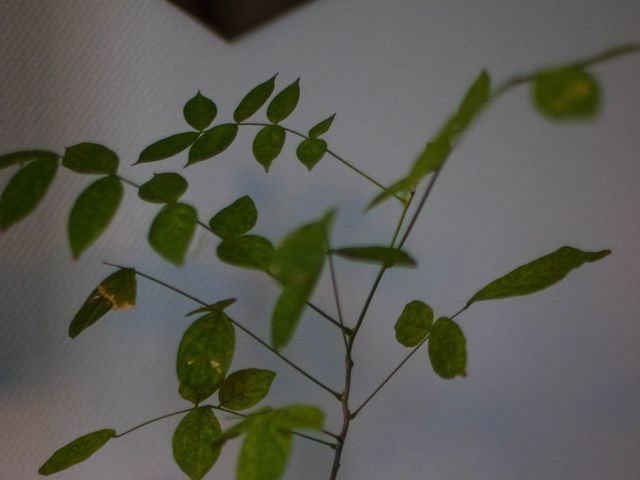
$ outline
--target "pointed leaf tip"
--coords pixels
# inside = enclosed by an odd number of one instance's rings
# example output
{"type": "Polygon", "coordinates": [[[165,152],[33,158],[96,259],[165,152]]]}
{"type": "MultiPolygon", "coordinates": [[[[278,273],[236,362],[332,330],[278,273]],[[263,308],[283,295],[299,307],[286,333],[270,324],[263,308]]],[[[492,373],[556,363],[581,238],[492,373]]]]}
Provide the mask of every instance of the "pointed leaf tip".
{"type": "Polygon", "coordinates": [[[208,98],[204,96],[198,90],[198,93],[186,103],[183,109],[183,114],[187,123],[197,131],[201,131],[208,127],[214,119],[217,113],[217,108],[214,102],[208,98]]]}
{"type": "Polygon", "coordinates": [[[264,105],[273,92],[275,85],[276,73],[273,77],[253,88],[240,102],[234,113],[234,119],[238,124],[246,120],[256,113],[257,110],[264,105]]]}

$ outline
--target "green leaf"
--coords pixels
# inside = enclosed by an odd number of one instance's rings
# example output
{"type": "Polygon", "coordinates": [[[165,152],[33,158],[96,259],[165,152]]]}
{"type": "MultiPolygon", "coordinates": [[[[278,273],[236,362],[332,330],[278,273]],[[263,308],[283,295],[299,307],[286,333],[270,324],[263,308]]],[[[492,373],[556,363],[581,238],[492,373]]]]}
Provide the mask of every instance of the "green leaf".
{"type": "Polygon", "coordinates": [[[314,289],[323,267],[329,228],[335,212],[330,212],[320,220],[303,226],[290,233],[281,243],[276,251],[270,272],[285,286],[277,302],[272,315],[272,328],[271,332],[272,344],[276,349],[283,348],[291,339],[303,312],[307,301],[314,289]]]}
{"type": "Polygon", "coordinates": [[[78,258],[89,246],[95,242],[108,226],[115,214],[121,202],[123,194],[123,185],[117,176],[109,175],[98,180],[87,187],[77,198],[70,213],[68,225],[68,234],[73,257],[78,258]]]}
{"type": "Polygon", "coordinates": [[[187,166],[206,160],[221,153],[231,145],[237,135],[238,129],[238,125],[229,123],[218,125],[205,131],[192,146],[189,152],[189,158],[187,166]]]}
{"type": "Polygon", "coordinates": [[[252,149],[255,158],[264,168],[267,173],[272,162],[280,153],[283,147],[286,137],[286,133],[284,129],[277,125],[270,125],[262,128],[257,134],[254,140],[252,149]]]}
{"type": "Polygon", "coordinates": [[[409,182],[413,184],[413,188],[427,175],[440,169],[447,159],[450,153],[450,146],[447,138],[443,137],[433,142],[429,142],[412,167],[407,178],[409,182]]]}
{"type": "Polygon", "coordinates": [[[214,119],[217,113],[217,108],[214,102],[199,92],[186,103],[183,109],[183,114],[187,123],[196,130],[201,131],[208,127],[214,119]]]}
{"type": "Polygon", "coordinates": [[[136,300],[136,281],[135,270],[123,268],[118,270],[103,280],[99,286],[90,294],[74,317],[69,326],[68,333],[71,338],[74,338],[87,328],[95,323],[103,316],[111,310],[124,310],[135,306],[136,300]]]}
{"type": "Polygon", "coordinates": [[[268,393],[276,374],[273,371],[253,368],[236,371],[229,375],[224,381],[220,389],[219,394],[220,404],[224,407],[237,411],[251,408],[261,401],[268,393]]]}
{"type": "Polygon", "coordinates": [[[178,265],[183,264],[197,224],[197,212],[192,206],[181,203],[171,203],[163,207],[154,219],[149,231],[148,240],[153,249],[161,256],[171,263],[178,265]]]}
{"type": "Polygon", "coordinates": [[[235,298],[227,298],[206,306],[201,307],[188,313],[186,316],[190,316],[195,314],[216,311],[224,311],[228,307],[236,302],[238,300],[235,298]]]}
{"type": "Polygon", "coordinates": [[[221,210],[214,216],[210,220],[209,225],[214,234],[218,235],[221,239],[230,239],[243,234],[251,230],[256,225],[258,214],[254,201],[248,196],[243,196],[221,210]]]}
{"type": "Polygon", "coordinates": [[[433,325],[428,343],[428,352],[432,367],[436,374],[445,379],[451,379],[457,376],[466,376],[466,365],[467,361],[466,346],[466,341],[463,333],[459,326],[452,320],[447,318],[441,317],[433,325]]]}
{"type": "Polygon", "coordinates": [[[323,429],[325,416],[323,411],[316,407],[307,405],[291,405],[274,411],[270,414],[273,416],[280,427],[288,430],[303,429],[309,429],[319,431],[323,429]]]}
{"type": "Polygon", "coordinates": [[[117,154],[108,148],[102,145],[93,143],[80,143],[66,149],[62,162],[63,166],[77,173],[92,174],[103,174],[108,175],[116,173],[119,165],[119,160],[117,154]]]}
{"type": "Polygon", "coordinates": [[[373,208],[382,203],[388,199],[394,197],[394,195],[400,195],[411,191],[411,190],[415,185],[413,181],[408,176],[397,181],[393,184],[380,193],[372,199],[366,208],[366,212],[367,211],[373,208]]]}
{"type": "Polygon", "coordinates": [[[274,248],[270,241],[258,235],[242,235],[244,236],[235,237],[224,240],[220,243],[217,249],[217,255],[221,261],[235,266],[267,271],[269,270],[274,254],[274,248]]]}
{"type": "Polygon", "coordinates": [[[148,146],[142,151],[136,164],[156,161],[165,159],[174,156],[188,148],[199,138],[199,132],[183,132],[160,140],[148,146]]]}
{"type": "Polygon", "coordinates": [[[235,336],[233,324],[228,316],[221,311],[210,313],[194,321],[185,332],[180,343],[177,356],[177,374],[180,385],[180,393],[185,399],[197,404],[212,395],[220,386],[227,372],[233,357],[235,345],[235,336]]]}
{"type": "Polygon", "coordinates": [[[80,437],[71,442],[58,450],[39,468],[38,473],[45,476],[53,474],[68,468],[87,459],[102,447],[112,438],[117,434],[114,429],[103,429],[80,437]]]}
{"type": "Polygon", "coordinates": [[[39,150],[31,150],[29,151],[20,151],[0,156],[0,169],[6,168],[18,164],[16,165],[22,166],[27,163],[36,160],[45,159],[56,160],[60,157],[54,152],[39,150]]]}
{"type": "Polygon", "coordinates": [[[406,347],[414,347],[420,343],[430,332],[433,322],[433,311],[431,307],[423,302],[418,300],[414,300],[405,306],[395,325],[396,338],[399,343],[406,347]]]}
{"type": "Polygon", "coordinates": [[[308,133],[308,136],[313,139],[318,137],[323,134],[327,132],[331,126],[335,118],[335,114],[322,121],[310,129],[308,133]]]}
{"type": "Polygon", "coordinates": [[[490,283],[475,293],[467,303],[465,308],[478,301],[497,299],[530,294],[544,289],[560,281],[572,270],[584,264],[599,260],[610,254],[611,250],[603,250],[595,252],[587,252],[568,246],[564,246],[551,253],[519,267],[514,270],[490,283]]]}
{"type": "Polygon", "coordinates": [[[321,139],[312,138],[303,140],[298,146],[296,152],[298,160],[305,165],[310,172],[315,165],[319,162],[324,155],[327,149],[327,143],[321,139]]]}
{"type": "Polygon", "coordinates": [[[261,418],[256,418],[247,434],[242,446],[238,460],[236,480],[279,480],[286,469],[292,445],[292,433],[281,430],[271,416],[266,415],[261,418]]]}
{"type": "Polygon", "coordinates": [[[534,104],[542,115],[552,119],[562,121],[584,119],[594,117],[599,111],[601,96],[600,87],[592,76],[583,70],[576,68],[562,68],[538,72],[533,79],[532,88],[532,97],[534,104]]]}
{"type": "Polygon", "coordinates": [[[25,165],[11,178],[0,196],[0,231],[7,230],[14,224],[25,218],[35,209],[46,193],[55,176],[58,166],[58,159],[53,158],[40,158],[25,165]]]}
{"type": "Polygon", "coordinates": [[[299,78],[297,80],[285,88],[274,97],[267,109],[267,117],[272,123],[276,124],[285,119],[291,114],[297,105],[300,93],[299,84],[299,78]]]}
{"type": "Polygon", "coordinates": [[[219,457],[221,449],[218,439],[222,431],[218,421],[210,408],[201,407],[193,410],[183,417],[175,431],[172,439],[173,455],[177,464],[184,473],[188,475],[191,480],[201,480],[213,466],[219,457]]]}
{"type": "Polygon", "coordinates": [[[275,84],[276,75],[252,89],[240,102],[234,113],[234,120],[238,123],[243,122],[254,114],[266,102],[273,92],[275,84]]]}
{"type": "Polygon", "coordinates": [[[389,247],[381,246],[367,246],[363,247],[347,247],[334,250],[331,252],[337,255],[350,260],[382,264],[387,268],[395,266],[407,266],[412,267],[416,266],[415,260],[404,251],[389,247]]]}
{"type": "Polygon", "coordinates": [[[188,183],[184,177],[176,173],[169,172],[165,173],[154,174],[151,180],[145,183],[139,188],[138,193],[139,197],[146,201],[156,203],[175,203],[185,193],[188,187],[188,183]]]}

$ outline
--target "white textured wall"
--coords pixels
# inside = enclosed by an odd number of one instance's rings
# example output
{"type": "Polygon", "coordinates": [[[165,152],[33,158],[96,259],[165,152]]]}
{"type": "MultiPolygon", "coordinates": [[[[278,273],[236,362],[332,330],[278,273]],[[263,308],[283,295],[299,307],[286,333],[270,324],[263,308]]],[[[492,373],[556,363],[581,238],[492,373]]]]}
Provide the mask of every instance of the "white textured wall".
{"type": "MultiPolygon", "coordinates": [[[[586,249],[612,248],[614,255],[572,273],[561,285],[531,297],[476,305],[459,318],[468,338],[469,378],[446,382],[432,374],[424,352],[417,355],[354,423],[344,457],[342,479],[631,479],[640,471],[640,360],[639,239],[640,171],[640,55],[595,68],[605,90],[605,106],[598,122],[560,127],[542,120],[530,109],[526,90],[510,92],[483,117],[447,166],[407,247],[420,260],[420,270],[388,272],[356,351],[355,402],[365,396],[404,354],[393,338],[393,324],[404,303],[417,297],[429,302],[439,314],[452,314],[481,285],[514,267],[567,243],[586,249]]],[[[304,130],[334,112],[338,114],[328,138],[331,148],[383,181],[390,182],[402,174],[481,68],[487,68],[496,80],[538,66],[595,52],[614,44],[639,39],[640,10],[636,1],[445,1],[319,0],[229,46],[163,0],[25,0],[0,2],[0,152],[39,147],[59,151],[82,140],[103,143],[116,150],[128,166],[147,143],[182,129],[181,105],[199,89],[217,102],[221,118],[230,118],[237,101],[253,86],[279,71],[280,86],[302,76],[302,98],[298,109],[286,123],[304,130]]],[[[139,202],[131,189],[113,226],[80,261],[71,261],[65,237],[65,220],[74,198],[90,179],[62,172],[40,208],[29,219],[0,236],[0,471],[6,479],[34,479],[39,465],[56,448],[79,435],[108,425],[121,430],[185,405],[176,392],[173,356],[191,304],[150,283],[140,282],[139,308],[130,313],[110,316],[72,342],[66,335],[67,324],[85,297],[108,272],[102,260],[121,262],[151,272],[209,300],[239,296],[233,315],[266,337],[276,287],[256,273],[228,268],[215,260],[213,240],[200,230],[184,269],[173,268],[149,251],[144,236],[156,208],[139,202]]],[[[250,155],[251,132],[246,131],[226,154],[184,172],[191,184],[187,197],[206,218],[237,197],[250,192],[262,212],[257,231],[274,239],[332,206],[342,207],[334,233],[335,244],[387,242],[399,211],[392,203],[362,217],[359,213],[376,190],[327,156],[311,175],[295,160],[291,143],[266,176],[250,155]]],[[[88,462],[58,475],[66,479],[181,479],[171,457],[170,440],[175,418],[113,442],[88,462]]],[[[326,408],[329,428],[337,429],[340,409],[332,399],[240,334],[235,367],[263,365],[279,371],[269,403],[312,402],[326,408]]],[[[336,387],[341,383],[341,343],[333,328],[309,312],[287,354],[336,387]]],[[[331,452],[298,440],[286,479],[327,479],[331,452]]],[[[375,267],[338,264],[347,318],[354,320],[375,272],[375,267]]],[[[142,182],[154,172],[180,168],[182,160],[122,169],[128,177],[142,182]]],[[[210,478],[232,478],[235,446],[227,448],[210,478]]],[[[333,309],[327,282],[319,287],[315,302],[333,309]]],[[[13,172],[1,171],[0,188],[13,172]]]]}

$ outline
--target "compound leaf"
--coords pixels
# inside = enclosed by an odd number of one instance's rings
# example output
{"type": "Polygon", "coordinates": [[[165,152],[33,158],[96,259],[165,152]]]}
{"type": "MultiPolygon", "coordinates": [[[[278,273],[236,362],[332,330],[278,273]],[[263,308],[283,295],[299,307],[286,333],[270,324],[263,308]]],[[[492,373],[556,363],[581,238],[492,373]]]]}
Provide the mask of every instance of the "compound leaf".
{"type": "Polygon", "coordinates": [[[431,307],[420,300],[415,300],[406,304],[394,327],[397,341],[405,347],[413,347],[419,344],[430,332],[433,322],[433,311],[431,307]]]}
{"type": "Polygon", "coordinates": [[[93,143],[80,143],[66,149],[62,162],[63,166],[77,173],[92,174],[103,174],[107,175],[116,173],[119,165],[119,160],[117,154],[108,148],[102,145],[93,143]]]}
{"type": "Polygon", "coordinates": [[[233,357],[235,345],[235,336],[233,324],[228,316],[220,311],[215,311],[197,319],[186,330],[180,343],[177,356],[177,374],[180,385],[180,395],[187,400],[197,404],[209,397],[219,388],[227,372],[233,357]]]}
{"type": "Polygon", "coordinates": [[[217,113],[217,108],[214,102],[199,92],[185,104],[183,110],[184,117],[187,123],[196,130],[201,131],[208,127],[214,119],[217,113]]]}
{"type": "Polygon", "coordinates": [[[160,140],[148,146],[142,151],[136,164],[156,161],[166,159],[178,154],[193,145],[199,136],[199,132],[185,132],[176,134],[160,140]]]}
{"type": "Polygon", "coordinates": [[[145,183],[139,188],[138,193],[139,197],[146,201],[156,203],[172,203],[177,202],[180,197],[185,193],[188,187],[188,183],[185,178],[178,174],[172,172],[153,174],[152,179],[145,183]]]}
{"type": "Polygon", "coordinates": [[[273,371],[253,368],[235,371],[225,379],[219,391],[219,397],[221,405],[232,410],[242,410],[250,408],[254,406],[262,400],[268,393],[276,374],[273,371]]]}
{"type": "Polygon", "coordinates": [[[57,157],[43,157],[35,160],[25,165],[11,178],[0,196],[0,231],[6,231],[14,224],[28,216],[37,206],[45,195],[55,176],[58,166],[57,157]]]}
{"type": "Polygon", "coordinates": [[[273,77],[255,87],[243,98],[234,112],[234,120],[238,123],[243,122],[254,114],[266,102],[273,92],[275,85],[276,74],[273,77]]]}
{"type": "Polygon", "coordinates": [[[112,438],[117,434],[114,429],[103,429],[80,437],[61,448],[56,451],[38,470],[39,474],[47,476],[66,469],[87,459],[102,447],[112,438]]]}
{"type": "Polygon", "coordinates": [[[274,97],[267,109],[267,117],[272,123],[276,124],[285,119],[291,114],[297,105],[300,93],[299,82],[299,78],[297,80],[285,88],[274,97]]]}
{"type": "Polygon", "coordinates": [[[206,160],[225,151],[233,143],[238,131],[238,126],[235,124],[228,123],[216,126],[204,132],[196,141],[192,146],[189,152],[189,157],[187,166],[206,160]]]}
{"type": "Polygon", "coordinates": [[[459,326],[452,320],[448,318],[442,317],[437,320],[433,325],[428,343],[428,353],[432,367],[436,374],[445,379],[451,379],[457,376],[466,376],[466,365],[467,361],[466,346],[466,341],[463,333],[459,326]]]}
{"type": "Polygon", "coordinates": [[[255,158],[264,168],[267,173],[272,162],[280,153],[283,147],[286,137],[286,133],[284,129],[277,125],[269,125],[260,129],[255,138],[253,143],[252,150],[255,158]]]}
{"type": "Polygon", "coordinates": [[[229,239],[243,234],[251,230],[256,225],[258,214],[255,204],[251,198],[245,195],[221,210],[211,218],[209,225],[212,231],[222,239],[229,239]]]}
{"type": "Polygon", "coordinates": [[[148,240],[153,249],[161,256],[173,264],[179,265],[183,264],[197,224],[197,212],[192,206],[181,203],[171,203],[162,208],[153,221],[149,231],[148,240]]]}
{"type": "Polygon", "coordinates": [[[221,449],[218,439],[222,431],[217,419],[209,407],[200,407],[191,411],[181,420],[174,433],[172,440],[173,455],[177,464],[184,473],[188,475],[191,480],[201,480],[213,466],[219,457],[221,449]]]}
{"type": "Polygon", "coordinates": [[[87,187],[77,198],[70,213],[68,225],[68,234],[73,257],[77,258],[104,232],[114,216],[121,202],[123,194],[123,187],[119,178],[113,175],[109,175],[98,180],[87,187]]]}

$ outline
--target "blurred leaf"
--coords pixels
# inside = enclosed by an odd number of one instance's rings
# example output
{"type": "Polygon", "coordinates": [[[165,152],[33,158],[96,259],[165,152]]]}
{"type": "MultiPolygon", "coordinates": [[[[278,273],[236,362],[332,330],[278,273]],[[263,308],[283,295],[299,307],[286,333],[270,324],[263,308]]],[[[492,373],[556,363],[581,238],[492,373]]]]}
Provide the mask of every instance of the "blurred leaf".
{"type": "Polygon", "coordinates": [[[272,162],[280,153],[284,144],[286,136],[286,132],[282,127],[275,125],[270,125],[262,128],[257,134],[254,140],[252,149],[255,158],[264,168],[267,173],[272,162]]]}
{"type": "Polygon", "coordinates": [[[234,113],[234,120],[238,123],[243,122],[254,114],[267,100],[270,97],[274,89],[276,75],[252,89],[241,101],[234,113]]]}
{"type": "Polygon", "coordinates": [[[77,173],[92,174],[103,174],[108,175],[116,173],[119,165],[119,160],[117,154],[108,148],[102,145],[93,143],[80,143],[66,149],[62,162],[63,166],[77,173]]]}
{"type": "Polygon", "coordinates": [[[285,119],[291,114],[297,105],[300,93],[299,84],[299,78],[297,80],[285,88],[275,96],[268,106],[267,113],[267,117],[272,123],[276,124],[285,119]]]}
{"type": "Polygon", "coordinates": [[[231,145],[237,135],[238,125],[229,123],[218,125],[205,131],[192,146],[189,152],[189,159],[187,165],[188,166],[198,162],[206,160],[221,153],[231,145]]]}
{"type": "Polygon", "coordinates": [[[393,184],[380,193],[375,197],[370,202],[366,208],[367,211],[373,208],[382,203],[388,199],[394,197],[394,195],[400,195],[411,191],[415,186],[415,184],[410,178],[406,177],[397,181],[393,184]]]}
{"type": "Polygon", "coordinates": [[[71,338],[74,338],[87,328],[92,325],[103,316],[110,311],[119,309],[123,310],[135,306],[136,300],[136,280],[135,271],[131,269],[122,268],[113,273],[101,282],[101,284],[90,294],[74,317],[69,326],[68,333],[71,338]]]}
{"type": "Polygon", "coordinates": [[[180,343],[177,356],[177,374],[180,385],[180,393],[185,399],[197,404],[209,397],[218,389],[226,374],[233,358],[235,343],[235,336],[233,324],[227,315],[219,311],[210,313],[194,321],[185,332],[180,343]]]}
{"type": "Polygon", "coordinates": [[[600,87],[592,76],[583,70],[575,68],[560,68],[560,69],[540,71],[533,78],[532,89],[533,102],[541,114],[551,119],[564,121],[591,118],[598,113],[600,105],[600,87]]]}
{"type": "Polygon", "coordinates": [[[433,322],[433,311],[431,307],[423,302],[418,300],[414,300],[405,306],[395,325],[396,338],[399,343],[406,347],[414,347],[420,343],[430,332],[433,322]]]}
{"type": "Polygon", "coordinates": [[[188,313],[186,316],[190,316],[195,314],[216,311],[223,311],[229,306],[235,303],[238,300],[235,298],[227,298],[206,306],[201,307],[188,313]]]}
{"type": "Polygon", "coordinates": [[[60,157],[54,152],[39,150],[30,150],[28,151],[20,151],[7,154],[0,156],[0,169],[6,168],[18,164],[16,165],[22,166],[27,163],[36,160],[48,159],[49,160],[56,160],[60,157]]]}
{"type": "Polygon", "coordinates": [[[308,133],[308,136],[313,139],[318,137],[323,134],[327,132],[331,126],[335,118],[335,114],[322,121],[310,129],[308,133]]]}
{"type": "Polygon", "coordinates": [[[199,92],[186,103],[183,109],[183,114],[187,123],[196,130],[201,131],[208,127],[214,119],[217,113],[217,108],[214,102],[199,92]]]}
{"type": "Polygon", "coordinates": [[[290,284],[284,286],[275,306],[272,314],[271,343],[274,348],[279,350],[285,347],[290,341],[294,334],[300,319],[306,307],[306,303],[312,294],[315,283],[309,281],[302,284],[290,284]]]}
{"type": "Polygon", "coordinates": [[[306,166],[309,171],[319,162],[324,155],[327,149],[327,144],[324,140],[312,138],[303,140],[298,146],[296,152],[298,159],[306,166]]]}
{"type": "Polygon", "coordinates": [[[217,440],[222,431],[218,421],[210,408],[202,407],[193,410],[183,417],[175,431],[172,440],[173,453],[175,461],[182,471],[192,480],[201,480],[213,466],[220,455],[221,447],[217,440]]]}
{"type": "Polygon", "coordinates": [[[457,376],[466,376],[466,365],[467,361],[466,346],[466,341],[463,333],[459,326],[452,320],[441,316],[433,325],[428,343],[428,352],[432,367],[436,374],[445,379],[451,379],[457,376]]]}
{"type": "Polygon", "coordinates": [[[23,167],[10,179],[0,197],[0,231],[7,230],[14,224],[25,218],[35,209],[46,193],[55,176],[58,166],[58,158],[40,158],[29,163],[23,167]]]}
{"type": "Polygon", "coordinates": [[[427,144],[425,148],[412,167],[408,176],[408,181],[412,183],[414,188],[425,176],[440,169],[450,154],[450,146],[446,137],[443,137],[427,144]]]}
{"type": "Polygon", "coordinates": [[[66,469],[87,459],[102,447],[112,438],[117,434],[114,429],[103,429],[80,437],[71,442],[58,450],[39,468],[38,473],[42,475],[47,476],[66,469]]]}
{"type": "Polygon", "coordinates": [[[258,214],[255,204],[251,198],[245,195],[221,210],[211,218],[209,225],[213,233],[224,239],[229,239],[243,234],[251,230],[256,225],[258,214]]]}
{"type": "Polygon", "coordinates": [[[156,203],[172,203],[177,202],[180,197],[185,193],[188,187],[188,183],[185,178],[178,174],[172,172],[153,174],[152,179],[145,183],[139,188],[138,193],[139,197],[146,201],[156,203]]]}
{"type": "Polygon", "coordinates": [[[278,425],[282,428],[290,430],[303,429],[310,429],[320,431],[323,429],[325,416],[323,411],[316,407],[308,405],[291,405],[273,411],[271,415],[274,417],[278,425]]]}
{"type": "Polygon", "coordinates": [[[236,371],[231,374],[224,380],[219,393],[220,404],[224,407],[237,411],[251,408],[261,401],[268,393],[276,374],[273,371],[253,368],[236,371]]]}
{"type": "Polygon", "coordinates": [[[596,261],[610,254],[611,250],[605,250],[594,252],[587,252],[568,246],[564,246],[551,253],[519,267],[514,270],[490,283],[475,293],[467,303],[465,308],[478,301],[497,299],[530,294],[544,289],[560,281],[572,270],[584,264],[596,261]]]}
{"type": "Polygon", "coordinates": [[[333,250],[332,253],[350,260],[382,264],[387,268],[395,266],[408,266],[412,267],[416,266],[416,261],[404,251],[389,247],[381,246],[365,246],[363,247],[347,247],[333,250]]]}
{"type": "Polygon", "coordinates": [[[87,187],[77,198],[70,213],[68,225],[68,234],[73,257],[78,258],[89,246],[95,242],[108,226],[117,211],[123,197],[123,187],[119,177],[109,175],[98,180],[87,187]]]}
{"type": "Polygon", "coordinates": [[[286,469],[292,445],[292,433],[281,430],[271,416],[266,415],[261,418],[256,418],[247,434],[240,451],[237,469],[236,480],[280,480],[286,469]]]}
{"type": "Polygon", "coordinates": [[[188,148],[199,138],[199,132],[183,132],[160,140],[148,146],[142,151],[136,164],[156,161],[165,159],[174,156],[188,148]]]}
{"type": "Polygon", "coordinates": [[[217,254],[220,260],[231,265],[264,271],[268,271],[272,261],[274,253],[274,249],[270,241],[258,235],[242,235],[244,236],[235,237],[224,240],[220,243],[217,249],[217,254]]]}
{"type": "Polygon", "coordinates": [[[176,265],[181,265],[183,264],[197,224],[197,212],[192,206],[181,203],[171,203],[163,207],[154,219],[149,231],[148,240],[153,249],[161,256],[170,262],[176,265]]]}

